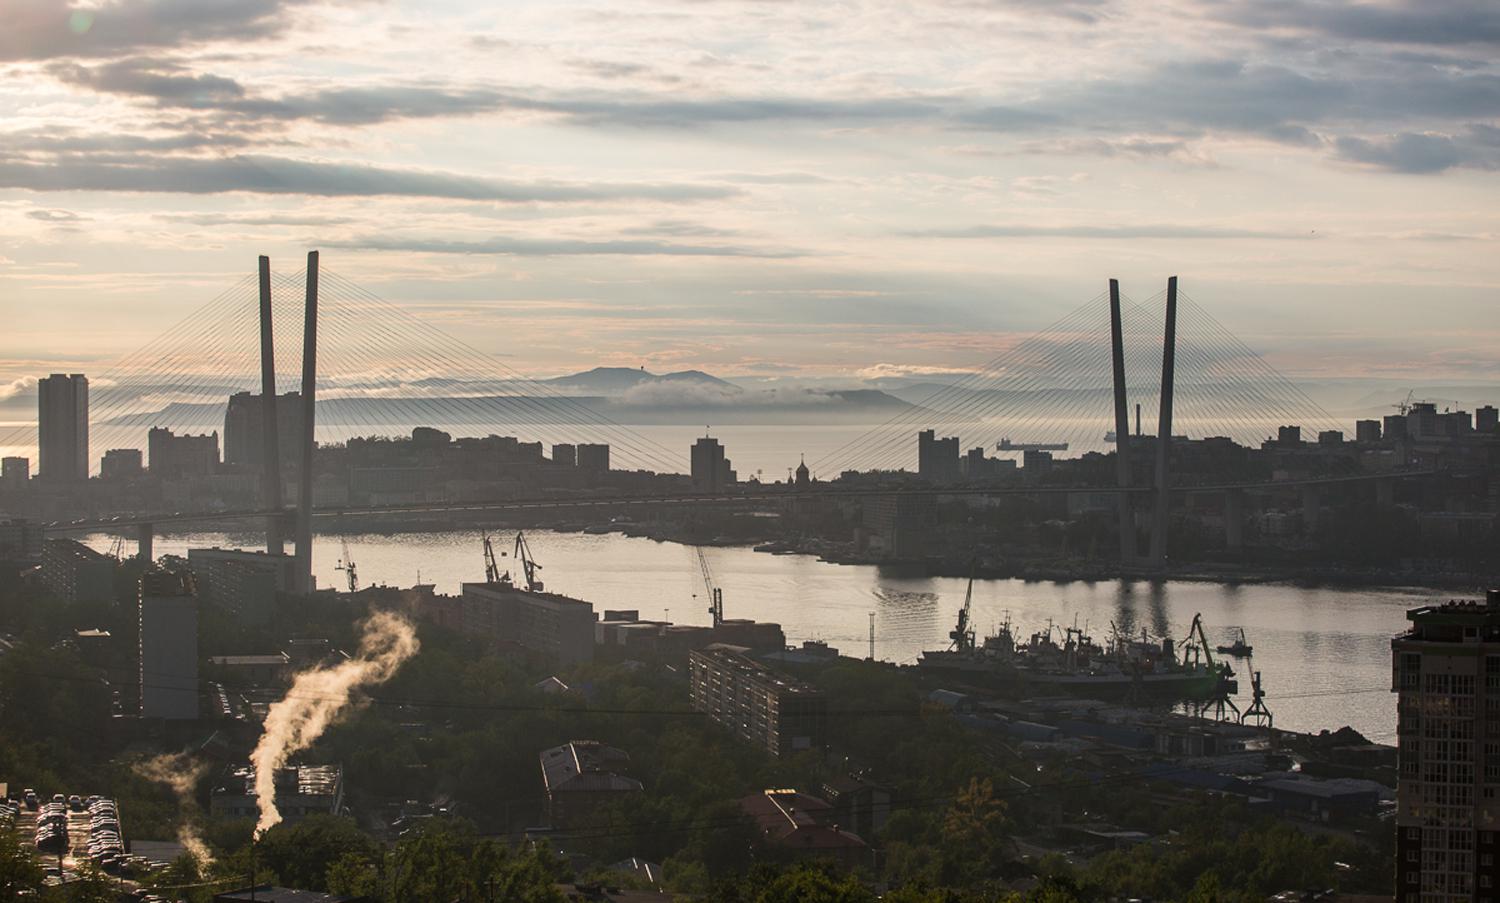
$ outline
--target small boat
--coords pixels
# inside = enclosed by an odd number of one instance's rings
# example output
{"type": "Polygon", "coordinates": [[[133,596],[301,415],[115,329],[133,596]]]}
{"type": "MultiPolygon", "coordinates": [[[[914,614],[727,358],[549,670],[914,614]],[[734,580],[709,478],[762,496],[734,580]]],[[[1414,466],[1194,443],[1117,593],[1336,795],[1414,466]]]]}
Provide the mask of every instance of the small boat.
{"type": "Polygon", "coordinates": [[[1238,657],[1243,657],[1251,655],[1253,648],[1246,640],[1245,634],[1242,628],[1238,628],[1238,637],[1233,644],[1222,644],[1215,647],[1219,653],[1238,657]]]}

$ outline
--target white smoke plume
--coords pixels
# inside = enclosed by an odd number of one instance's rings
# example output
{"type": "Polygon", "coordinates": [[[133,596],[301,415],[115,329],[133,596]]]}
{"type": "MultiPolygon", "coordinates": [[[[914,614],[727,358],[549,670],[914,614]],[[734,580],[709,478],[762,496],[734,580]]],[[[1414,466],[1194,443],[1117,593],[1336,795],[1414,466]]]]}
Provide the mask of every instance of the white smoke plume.
{"type": "Polygon", "coordinates": [[[212,853],[199,832],[198,821],[201,814],[194,795],[197,783],[209,768],[209,762],[194,759],[189,753],[164,754],[136,763],[133,770],[144,778],[166,785],[174,792],[179,809],[178,840],[201,867],[209,865],[213,860],[212,853]]]}
{"type": "Polygon", "coordinates": [[[294,753],[309,748],[350,704],[352,692],[362,687],[386,682],[419,648],[415,630],[408,618],[391,612],[377,612],[365,621],[358,655],[329,668],[317,668],[299,673],[284,698],[270,707],[259,742],[251,755],[259,813],[256,836],[283,820],[275,804],[275,775],[294,753]]]}

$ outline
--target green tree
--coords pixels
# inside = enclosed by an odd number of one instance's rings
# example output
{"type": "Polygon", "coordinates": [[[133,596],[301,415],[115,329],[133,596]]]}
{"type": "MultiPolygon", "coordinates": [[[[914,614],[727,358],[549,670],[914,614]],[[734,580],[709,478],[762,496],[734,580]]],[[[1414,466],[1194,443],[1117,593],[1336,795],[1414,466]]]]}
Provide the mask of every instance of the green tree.
{"type": "Polygon", "coordinates": [[[995,795],[993,783],[990,779],[974,777],[960,793],[944,817],[941,833],[946,864],[945,876],[951,884],[968,884],[977,878],[992,875],[1001,863],[1008,824],[1005,803],[995,795]]]}
{"type": "Polygon", "coordinates": [[[310,890],[326,890],[326,879],[330,863],[334,863],[351,854],[373,861],[376,857],[378,849],[374,841],[358,827],[352,819],[329,815],[315,815],[291,824],[281,823],[264,832],[257,842],[256,855],[261,864],[269,868],[287,885],[310,890]]]}
{"type": "Polygon", "coordinates": [[[45,874],[33,850],[23,845],[15,829],[2,829],[0,833],[0,899],[18,899],[23,891],[35,892],[42,884],[45,874]]]}

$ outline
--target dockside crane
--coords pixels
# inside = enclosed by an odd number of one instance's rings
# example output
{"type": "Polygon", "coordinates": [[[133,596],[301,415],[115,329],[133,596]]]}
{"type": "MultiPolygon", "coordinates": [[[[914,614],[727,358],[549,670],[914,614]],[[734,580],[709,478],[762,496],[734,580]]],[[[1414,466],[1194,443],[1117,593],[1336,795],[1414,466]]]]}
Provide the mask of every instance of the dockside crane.
{"type": "Polygon", "coordinates": [[[514,557],[518,563],[527,591],[542,592],[544,588],[543,582],[537,578],[537,574],[542,568],[532,556],[523,532],[517,532],[514,548],[514,557]]]}
{"type": "Polygon", "coordinates": [[[702,546],[697,546],[696,551],[702,576],[710,601],[710,605],[708,609],[712,619],[712,627],[719,628],[723,623],[723,598],[721,588],[716,585],[707,557],[702,546]]]}
{"type": "Polygon", "coordinates": [[[512,582],[508,571],[502,574],[498,566],[496,554],[490,537],[486,531],[482,536],[482,541],[485,569],[485,583],[491,585],[508,585],[512,582]]]}
{"type": "Polygon", "coordinates": [[[345,572],[347,589],[350,594],[356,593],[359,588],[356,565],[352,558],[347,540],[341,537],[341,548],[342,556],[335,569],[345,572]]]}
{"type": "Polygon", "coordinates": [[[975,630],[972,624],[972,596],[975,567],[971,562],[971,569],[963,607],[960,611],[955,629],[951,631],[949,635],[952,642],[950,649],[960,652],[972,652],[975,647],[975,630]]]}

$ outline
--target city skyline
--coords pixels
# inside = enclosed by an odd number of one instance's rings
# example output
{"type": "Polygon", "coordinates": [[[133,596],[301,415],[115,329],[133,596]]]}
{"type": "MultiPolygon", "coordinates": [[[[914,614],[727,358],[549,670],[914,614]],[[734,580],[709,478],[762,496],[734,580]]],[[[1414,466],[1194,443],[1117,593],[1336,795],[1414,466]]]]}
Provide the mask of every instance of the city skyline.
{"type": "Polygon", "coordinates": [[[918,10],[867,3],[824,10],[761,3],[640,3],[584,8],[563,21],[545,5],[517,4],[502,21],[471,7],[260,2],[175,16],[175,4],[132,1],[94,9],[31,1],[0,45],[7,150],[0,160],[0,253],[11,328],[0,345],[0,393],[15,395],[45,372],[98,370],[243,276],[246,247],[292,261],[309,245],[326,249],[330,266],[540,377],[605,365],[696,368],[747,381],[963,372],[1120,277],[1134,298],[1153,295],[1170,272],[1278,368],[1299,378],[1497,379],[1486,300],[1500,276],[1491,256],[1495,116],[1495,13],[1478,4],[1400,5],[1289,4],[938,4],[918,10]]]}

